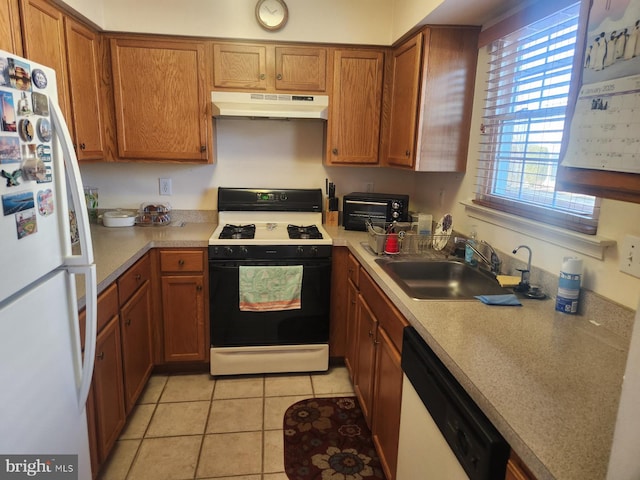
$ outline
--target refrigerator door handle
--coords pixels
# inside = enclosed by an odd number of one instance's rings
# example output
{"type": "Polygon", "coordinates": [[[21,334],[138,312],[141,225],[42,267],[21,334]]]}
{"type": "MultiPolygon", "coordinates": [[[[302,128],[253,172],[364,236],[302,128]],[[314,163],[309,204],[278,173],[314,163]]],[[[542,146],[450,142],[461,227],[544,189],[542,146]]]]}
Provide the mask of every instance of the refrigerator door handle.
{"type": "MultiPolygon", "coordinates": [[[[85,292],[86,304],[85,308],[86,316],[84,354],[78,390],[78,404],[80,412],[84,409],[88,396],[93,374],[95,359],[97,328],[97,308],[96,275],[96,269],[95,265],[88,265],[84,266],[69,266],[65,269],[72,274],[80,274],[84,276],[85,282],[85,292]]],[[[77,358],[82,358],[82,350],[77,354],[77,358]]],[[[81,348],[79,344],[77,348],[81,348]]]]}
{"type": "Polygon", "coordinates": [[[81,255],[73,255],[69,249],[65,254],[65,265],[88,265],[94,263],[93,253],[88,215],[82,182],[77,159],[69,131],[61,111],[55,99],[49,97],[49,101],[53,128],[63,153],[63,158],[71,195],[78,225],[78,229],[81,251],[81,255]]]}

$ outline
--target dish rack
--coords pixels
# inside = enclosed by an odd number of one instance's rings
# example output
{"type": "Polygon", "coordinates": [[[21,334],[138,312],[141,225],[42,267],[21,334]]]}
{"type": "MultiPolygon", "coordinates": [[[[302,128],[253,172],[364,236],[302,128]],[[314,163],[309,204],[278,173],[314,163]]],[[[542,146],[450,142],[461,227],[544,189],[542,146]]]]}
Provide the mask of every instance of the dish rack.
{"type": "Polygon", "coordinates": [[[406,223],[378,223],[374,222],[367,224],[367,234],[368,246],[376,255],[391,254],[421,254],[431,250],[442,250],[446,245],[450,237],[450,232],[441,234],[419,234],[417,231],[417,225],[406,223]],[[390,231],[393,226],[393,232],[390,231]]]}

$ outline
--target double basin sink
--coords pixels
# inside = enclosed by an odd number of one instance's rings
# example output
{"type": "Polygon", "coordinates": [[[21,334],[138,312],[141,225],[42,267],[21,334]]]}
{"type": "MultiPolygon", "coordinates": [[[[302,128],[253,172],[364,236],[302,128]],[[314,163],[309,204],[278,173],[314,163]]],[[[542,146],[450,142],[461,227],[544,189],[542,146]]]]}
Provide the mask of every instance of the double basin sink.
{"type": "Polygon", "coordinates": [[[415,299],[422,300],[469,300],[478,295],[496,295],[512,293],[512,291],[502,288],[493,274],[459,261],[449,260],[415,259],[399,259],[386,257],[374,260],[402,289],[406,294],[415,299]]]}

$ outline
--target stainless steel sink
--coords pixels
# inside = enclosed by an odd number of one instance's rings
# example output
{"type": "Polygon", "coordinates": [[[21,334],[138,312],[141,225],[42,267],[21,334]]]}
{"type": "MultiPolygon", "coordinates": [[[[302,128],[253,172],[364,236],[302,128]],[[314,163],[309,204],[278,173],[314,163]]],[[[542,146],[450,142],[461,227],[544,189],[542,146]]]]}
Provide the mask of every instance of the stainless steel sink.
{"type": "Polygon", "coordinates": [[[512,293],[512,292],[500,286],[496,278],[492,274],[458,261],[419,259],[399,259],[381,258],[375,260],[390,277],[411,297],[417,299],[427,299],[468,300],[477,295],[492,295],[512,293]]]}

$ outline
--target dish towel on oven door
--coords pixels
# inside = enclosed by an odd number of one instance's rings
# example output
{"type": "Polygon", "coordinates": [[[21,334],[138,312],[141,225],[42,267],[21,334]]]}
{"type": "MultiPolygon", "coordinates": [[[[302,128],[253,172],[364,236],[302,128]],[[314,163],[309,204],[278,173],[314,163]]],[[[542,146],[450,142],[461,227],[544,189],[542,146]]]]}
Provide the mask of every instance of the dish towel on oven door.
{"type": "Polygon", "coordinates": [[[239,266],[239,307],[241,311],[273,311],[301,309],[301,292],[303,273],[303,265],[294,266],[239,266]]]}

